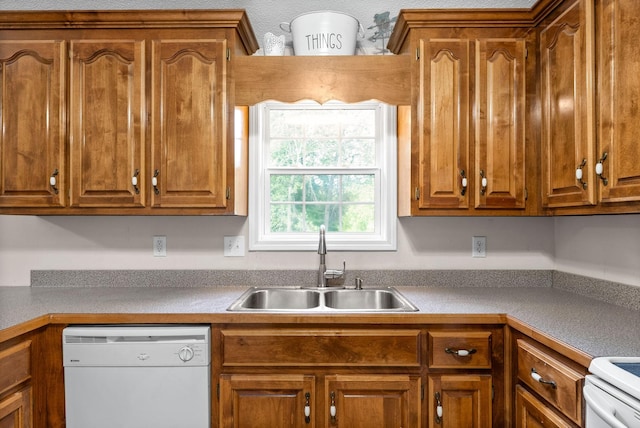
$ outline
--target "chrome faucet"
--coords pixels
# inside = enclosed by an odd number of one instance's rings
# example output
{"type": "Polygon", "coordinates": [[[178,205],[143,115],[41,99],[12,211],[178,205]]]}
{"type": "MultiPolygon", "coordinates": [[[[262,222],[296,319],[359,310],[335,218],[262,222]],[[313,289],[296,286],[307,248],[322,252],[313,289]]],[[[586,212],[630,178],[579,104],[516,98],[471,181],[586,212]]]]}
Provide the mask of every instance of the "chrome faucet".
{"type": "Polygon", "coordinates": [[[326,266],[325,258],[327,251],[326,247],[325,232],[325,225],[320,225],[319,240],[318,253],[320,256],[320,261],[318,273],[318,287],[323,288],[327,287],[327,279],[335,279],[342,278],[346,270],[346,262],[343,261],[343,270],[327,269],[326,266]]]}

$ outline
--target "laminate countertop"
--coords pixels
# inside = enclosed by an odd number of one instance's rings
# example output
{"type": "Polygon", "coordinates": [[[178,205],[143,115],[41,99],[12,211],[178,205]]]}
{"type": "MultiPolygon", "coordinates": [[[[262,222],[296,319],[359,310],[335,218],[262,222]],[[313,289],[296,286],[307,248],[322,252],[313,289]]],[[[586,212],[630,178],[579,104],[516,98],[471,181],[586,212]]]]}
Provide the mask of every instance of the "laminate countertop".
{"type": "Polygon", "coordinates": [[[94,322],[118,322],[119,317],[125,322],[184,322],[189,323],[230,322],[363,323],[416,324],[471,323],[489,323],[513,321],[517,324],[551,337],[590,356],[640,356],[640,312],[551,287],[457,287],[397,286],[400,292],[419,308],[418,312],[396,314],[390,313],[378,314],[340,313],[287,314],[231,313],[226,310],[248,287],[235,286],[220,287],[0,287],[0,341],[20,333],[22,325],[27,326],[36,319],[45,317],[46,322],[71,323],[94,322]]]}

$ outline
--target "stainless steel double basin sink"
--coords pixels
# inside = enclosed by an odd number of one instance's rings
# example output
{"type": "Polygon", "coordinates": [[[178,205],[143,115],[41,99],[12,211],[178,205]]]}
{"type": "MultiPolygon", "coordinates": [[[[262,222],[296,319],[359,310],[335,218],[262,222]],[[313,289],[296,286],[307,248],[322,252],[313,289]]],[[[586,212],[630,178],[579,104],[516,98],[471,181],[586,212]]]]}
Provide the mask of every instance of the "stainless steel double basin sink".
{"type": "Polygon", "coordinates": [[[317,288],[310,289],[274,287],[253,287],[246,291],[229,307],[227,311],[244,312],[395,312],[410,312],[419,311],[416,307],[394,288],[390,287],[380,288],[351,289],[317,288]]]}

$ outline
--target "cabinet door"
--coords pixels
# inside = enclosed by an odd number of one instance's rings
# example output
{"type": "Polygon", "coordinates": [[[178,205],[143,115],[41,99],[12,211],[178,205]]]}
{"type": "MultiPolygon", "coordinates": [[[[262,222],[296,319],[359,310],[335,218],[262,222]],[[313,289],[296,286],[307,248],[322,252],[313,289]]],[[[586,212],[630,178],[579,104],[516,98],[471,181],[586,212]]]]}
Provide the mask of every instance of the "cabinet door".
{"type": "Polygon", "coordinates": [[[390,375],[332,375],[325,378],[326,421],[325,427],[369,428],[414,427],[420,426],[420,378],[416,376],[390,375]]]}
{"type": "Polygon", "coordinates": [[[593,0],[578,0],[554,21],[542,29],[540,37],[542,108],[542,152],[543,204],[548,207],[595,205],[594,158],[595,131],[594,124],[593,76],[594,64],[593,53],[594,49],[593,32],[593,0]]]}
{"type": "Polygon", "coordinates": [[[229,137],[226,125],[233,122],[228,109],[226,81],[227,71],[226,40],[154,40],[152,46],[152,104],[153,108],[152,147],[153,183],[152,206],[183,207],[226,208],[228,156],[231,152],[228,146],[229,137]]]}
{"type": "Polygon", "coordinates": [[[640,129],[637,125],[640,94],[640,44],[631,41],[636,39],[640,27],[640,23],[637,19],[638,2],[634,0],[604,0],[599,3],[599,14],[602,24],[599,29],[599,109],[599,143],[598,160],[607,154],[602,164],[603,168],[602,177],[606,180],[599,180],[600,198],[602,202],[640,201],[640,129]]]}
{"type": "Polygon", "coordinates": [[[31,417],[32,413],[31,395],[32,393],[31,387],[29,386],[18,391],[0,400],[0,427],[15,428],[30,428],[33,426],[31,417]]]}
{"type": "Polygon", "coordinates": [[[429,386],[429,428],[457,428],[461,427],[484,428],[492,427],[492,388],[490,375],[472,375],[458,374],[456,375],[437,375],[429,376],[428,382],[429,386]]]}
{"type": "Polygon", "coordinates": [[[65,42],[52,41],[0,41],[0,207],[63,207],[66,201],[65,132],[65,42]]]}
{"type": "Polygon", "coordinates": [[[476,93],[475,160],[475,208],[525,209],[525,111],[526,99],[525,72],[526,48],[524,39],[480,39],[476,43],[475,89],[476,93]]]}
{"type": "Polygon", "coordinates": [[[315,376],[299,375],[222,375],[220,379],[220,420],[219,427],[224,428],[270,428],[284,426],[313,428],[315,424],[315,376]],[[308,410],[308,418],[304,413],[308,410]]]}
{"type": "Polygon", "coordinates": [[[414,140],[418,146],[412,150],[417,157],[418,175],[417,191],[419,209],[459,209],[468,208],[468,193],[469,173],[468,169],[469,135],[469,122],[470,110],[469,103],[470,41],[463,39],[428,39],[420,41],[419,87],[417,115],[418,133],[414,140]]]}
{"type": "Polygon", "coordinates": [[[71,136],[70,143],[71,205],[75,207],[144,207],[144,178],[140,175],[144,168],[145,70],[144,41],[128,40],[71,41],[71,89],[70,122],[71,136]]]}
{"type": "Polygon", "coordinates": [[[516,428],[572,428],[576,425],[567,422],[550,408],[546,407],[544,403],[539,400],[519,385],[516,388],[516,428]]]}

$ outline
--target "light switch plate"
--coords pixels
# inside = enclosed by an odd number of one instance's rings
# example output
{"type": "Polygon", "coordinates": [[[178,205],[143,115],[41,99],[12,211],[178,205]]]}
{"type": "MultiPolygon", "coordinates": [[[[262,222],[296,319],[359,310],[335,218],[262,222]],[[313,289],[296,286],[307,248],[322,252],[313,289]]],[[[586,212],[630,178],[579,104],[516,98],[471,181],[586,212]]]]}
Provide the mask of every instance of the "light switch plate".
{"type": "Polygon", "coordinates": [[[245,245],[244,236],[224,236],[224,257],[241,257],[245,255],[245,245]]]}

